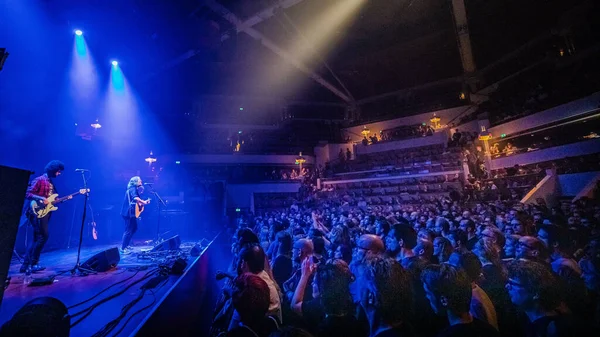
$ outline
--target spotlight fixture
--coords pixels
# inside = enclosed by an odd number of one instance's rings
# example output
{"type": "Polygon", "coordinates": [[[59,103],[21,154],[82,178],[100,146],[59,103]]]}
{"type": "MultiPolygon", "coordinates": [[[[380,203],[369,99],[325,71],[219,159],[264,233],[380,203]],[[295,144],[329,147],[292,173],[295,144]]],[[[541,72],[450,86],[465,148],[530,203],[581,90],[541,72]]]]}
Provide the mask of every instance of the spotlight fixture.
{"type": "Polygon", "coordinates": [[[151,165],[155,162],[158,160],[156,159],[158,158],[154,157],[152,150],[149,157],[145,158],[145,161],[150,165],[151,165]]]}
{"type": "Polygon", "coordinates": [[[102,125],[100,124],[98,119],[96,119],[95,122],[90,125],[90,126],[96,130],[102,127],[102,125]]]}
{"type": "Polygon", "coordinates": [[[118,67],[118,61],[114,60],[111,62],[112,65],[116,67],[117,65],[118,67]]]}
{"type": "Polygon", "coordinates": [[[74,31],[77,36],[82,36],[83,32],[80,30],[78,29],[74,31]]]}

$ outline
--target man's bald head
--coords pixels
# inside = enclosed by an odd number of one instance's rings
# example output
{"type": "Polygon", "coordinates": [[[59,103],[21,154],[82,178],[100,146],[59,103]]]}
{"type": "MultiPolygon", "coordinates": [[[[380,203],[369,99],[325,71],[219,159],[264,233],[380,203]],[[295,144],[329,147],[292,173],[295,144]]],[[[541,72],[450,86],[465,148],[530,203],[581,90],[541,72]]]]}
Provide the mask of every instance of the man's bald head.
{"type": "Polygon", "coordinates": [[[359,238],[358,242],[358,246],[363,249],[367,250],[374,254],[382,254],[385,250],[385,246],[383,240],[379,236],[371,234],[364,234],[359,238]]]}

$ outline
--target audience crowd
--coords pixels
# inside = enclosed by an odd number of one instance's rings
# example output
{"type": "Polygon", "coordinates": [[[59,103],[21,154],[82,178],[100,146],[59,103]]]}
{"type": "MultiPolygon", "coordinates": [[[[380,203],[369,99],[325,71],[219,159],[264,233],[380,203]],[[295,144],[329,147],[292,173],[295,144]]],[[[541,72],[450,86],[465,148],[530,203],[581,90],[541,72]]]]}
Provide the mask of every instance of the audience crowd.
{"type": "Polygon", "coordinates": [[[214,316],[212,335],[233,336],[579,336],[593,334],[600,321],[600,204],[595,199],[583,199],[557,207],[548,207],[542,199],[526,205],[510,200],[487,202],[440,196],[429,201],[410,205],[363,207],[327,200],[293,204],[287,209],[241,216],[232,232],[232,261],[229,269],[218,272],[217,279],[227,279],[214,316]]]}

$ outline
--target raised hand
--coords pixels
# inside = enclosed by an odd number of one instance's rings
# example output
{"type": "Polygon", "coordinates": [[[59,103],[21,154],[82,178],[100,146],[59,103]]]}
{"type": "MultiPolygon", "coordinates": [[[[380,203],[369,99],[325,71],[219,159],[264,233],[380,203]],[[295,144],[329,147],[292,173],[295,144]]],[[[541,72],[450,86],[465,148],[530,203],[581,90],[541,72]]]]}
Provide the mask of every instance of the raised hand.
{"type": "Polygon", "coordinates": [[[317,266],[312,260],[312,256],[308,256],[310,257],[306,257],[302,263],[301,269],[302,275],[307,276],[308,276],[312,275],[315,270],[316,270],[317,266]]]}

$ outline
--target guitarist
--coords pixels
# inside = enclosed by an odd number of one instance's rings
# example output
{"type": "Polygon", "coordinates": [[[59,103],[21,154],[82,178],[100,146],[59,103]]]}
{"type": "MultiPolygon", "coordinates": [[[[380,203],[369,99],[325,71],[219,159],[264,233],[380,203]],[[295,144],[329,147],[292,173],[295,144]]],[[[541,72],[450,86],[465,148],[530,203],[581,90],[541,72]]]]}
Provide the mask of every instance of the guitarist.
{"type": "MultiPolygon", "coordinates": [[[[26,215],[28,220],[32,225],[34,229],[34,234],[32,243],[27,249],[20,272],[24,273],[31,272],[37,272],[46,269],[39,264],[39,260],[41,252],[48,239],[49,235],[48,226],[51,215],[50,213],[40,219],[32,212],[29,206],[26,211],[26,215]]],[[[46,165],[44,174],[35,178],[30,184],[26,193],[26,199],[30,201],[34,200],[43,202],[45,205],[48,204],[48,197],[57,192],[52,179],[59,177],[64,169],[64,165],[61,161],[53,160],[46,165]]]]}
{"type": "Polygon", "coordinates": [[[128,184],[121,211],[121,216],[123,217],[125,224],[125,230],[123,235],[122,244],[120,249],[120,253],[125,255],[131,253],[131,249],[129,247],[133,234],[137,231],[137,219],[135,213],[135,209],[136,205],[145,205],[149,203],[149,200],[143,200],[140,196],[140,190],[143,186],[141,178],[139,176],[135,176],[130,179],[128,184]]]}

